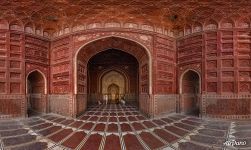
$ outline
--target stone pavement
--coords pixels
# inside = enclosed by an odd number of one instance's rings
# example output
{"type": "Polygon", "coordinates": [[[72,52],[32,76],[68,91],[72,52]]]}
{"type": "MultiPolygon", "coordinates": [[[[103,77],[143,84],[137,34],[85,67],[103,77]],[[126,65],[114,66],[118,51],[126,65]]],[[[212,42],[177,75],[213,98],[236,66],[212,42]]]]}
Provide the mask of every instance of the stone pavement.
{"type": "Polygon", "coordinates": [[[199,119],[195,117],[177,114],[171,114],[157,118],[151,119],[147,118],[138,111],[137,107],[130,105],[102,105],[100,106],[90,106],[86,113],[76,119],[52,114],[47,114],[40,116],[22,119],[4,120],[0,121],[0,139],[1,149],[22,150],[31,150],[50,149],[59,150],[64,149],[93,150],[97,149],[114,150],[124,149],[131,150],[149,149],[182,150],[211,150],[224,149],[228,150],[237,149],[251,149],[251,121],[223,121],[199,119]],[[225,145],[225,141],[231,141],[231,139],[240,142],[245,142],[234,147],[225,145]]]}

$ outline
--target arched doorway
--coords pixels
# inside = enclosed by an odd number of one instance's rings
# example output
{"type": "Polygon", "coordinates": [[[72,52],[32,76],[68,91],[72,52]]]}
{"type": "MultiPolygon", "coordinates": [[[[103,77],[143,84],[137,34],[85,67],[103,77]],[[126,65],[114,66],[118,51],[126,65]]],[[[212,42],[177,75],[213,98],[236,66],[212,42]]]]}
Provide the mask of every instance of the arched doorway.
{"type": "MultiPolygon", "coordinates": [[[[148,114],[153,111],[150,110],[150,96],[152,92],[152,66],[151,53],[146,47],[139,43],[128,39],[114,36],[108,36],[110,37],[105,37],[95,40],[84,45],[79,49],[77,51],[75,55],[75,59],[74,63],[75,67],[74,72],[74,94],[76,95],[75,102],[74,101],[76,111],[76,115],[78,115],[85,111],[87,106],[87,101],[90,102],[93,98],[93,93],[97,93],[96,96],[94,97],[98,97],[97,95],[100,95],[98,88],[94,88],[96,91],[90,91],[89,85],[93,85],[98,85],[98,81],[92,80],[92,84],[89,84],[90,78],[91,77],[90,72],[91,70],[95,72],[95,69],[93,70],[89,68],[89,63],[91,58],[100,53],[104,51],[111,50],[118,50],[127,54],[133,56],[137,63],[137,70],[136,68],[137,73],[136,77],[138,82],[134,82],[133,84],[136,84],[137,88],[136,91],[137,91],[136,95],[128,95],[129,99],[137,96],[139,108],[143,113],[148,114]]],[[[123,69],[119,70],[127,70],[126,64],[123,69]]],[[[102,65],[98,67],[102,70],[102,65]]],[[[119,60],[115,64],[121,61],[119,60]]],[[[100,96],[99,99],[103,99],[100,96]]]]}
{"type": "Polygon", "coordinates": [[[107,92],[108,96],[109,99],[108,100],[112,103],[118,103],[119,97],[120,99],[119,91],[120,89],[118,85],[113,83],[109,85],[107,90],[108,94],[107,92]]]}
{"type": "MultiPolygon", "coordinates": [[[[99,83],[100,90],[102,94],[103,95],[108,94],[108,96],[109,100],[113,103],[118,103],[118,100],[122,98],[126,93],[128,93],[129,82],[125,74],[126,74],[126,71],[118,70],[119,69],[118,67],[120,66],[118,66],[115,68],[112,67],[112,69],[107,71],[106,73],[105,71],[103,76],[101,73],[101,78],[97,79],[102,83],[99,83]]],[[[120,67],[123,68],[123,66],[120,67]]]]}
{"type": "Polygon", "coordinates": [[[181,101],[182,105],[181,111],[184,113],[189,115],[200,116],[200,109],[201,104],[200,95],[200,78],[199,74],[195,71],[191,70],[187,70],[181,77],[181,94],[182,98],[181,101]]]}
{"type": "Polygon", "coordinates": [[[27,113],[28,117],[36,115],[41,113],[45,113],[46,111],[46,96],[45,98],[46,90],[46,80],[42,73],[40,71],[36,70],[28,74],[27,79],[27,84],[26,90],[27,96],[27,113]]]}
{"type": "Polygon", "coordinates": [[[114,49],[109,49],[99,53],[95,55],[89,60],[88,65],[88,71],[87,69],[88,75],[88,105],[98,104],[98,101],[102,101],[105,95],[108,95],[108,104],[117,104],[122,97],[125,97],[126,103],[131,104],[133,103],[138,106],[138,62],[136,58],[130,54],[120,50],[114,49]]]}

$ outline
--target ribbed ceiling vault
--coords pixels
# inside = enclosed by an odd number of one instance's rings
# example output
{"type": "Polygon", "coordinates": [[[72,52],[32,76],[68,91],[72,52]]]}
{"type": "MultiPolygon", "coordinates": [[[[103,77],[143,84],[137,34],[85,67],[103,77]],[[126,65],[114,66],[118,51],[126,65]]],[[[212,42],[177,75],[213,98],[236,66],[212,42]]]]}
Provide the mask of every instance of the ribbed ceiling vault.
{"type": "Polygon", "coordinates": [[[15,21],[21,23],[22,25],[31,24],[34,26],[40,26],[44,29],[53,32],[57,31],[65,27],[70,27],[85,23],[86,24],[96,22],[132,22],[151,25],[152,26],[157,26],[172,29],[181,29],[187,24],[192,24],[196,22],[204,23],[207,19],[212,18],[217,21],[221,20],[223,18],[234,18],[232,19],[243,17],[250,19],[251,15],[251,0],[0,0],[0,17],[3,19],[7,19],[9,23],[15,21]]]}

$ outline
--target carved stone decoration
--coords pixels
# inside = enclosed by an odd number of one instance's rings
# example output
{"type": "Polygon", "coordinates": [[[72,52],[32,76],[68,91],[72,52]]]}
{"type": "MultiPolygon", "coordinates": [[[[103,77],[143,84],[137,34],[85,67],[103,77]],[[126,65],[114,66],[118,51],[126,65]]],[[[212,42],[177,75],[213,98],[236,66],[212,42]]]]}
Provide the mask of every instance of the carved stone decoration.
{"type": "Polygon", "coordinates": [[[234,92],[234,83],[232,82],[223,82],[222,87],[222,91],[225,92],[234,92]]]}
{"type": "Polygon", "coordinates": [[[208,82],[207,85],[207,92],[217,92],[217,82],[208,82]]]}
{"type": "Polygon", "coordinates": [[[81,35],[76,35],[74,38],[76,49],[76,50],[80,48],[76,46],[82,46],[86,43],[107,37],[119,37],[123,39],[129,39],[141,44],[142,45],[146,46],[151,52],[152,50],[152,37],[150,36],[140,34],[136,33],[138,34],[127,32],[97,32],[97,33],[81,35]]]}
{"type": "Polygon", "coordinates": [[[251,91],[251,82],[240,82],[240,92],[250,93],[251,91]]]}
{"type": "Polygon", "coordinates": [[[222,66],[225,67],[233,67],[234,63],[234,61],[230,59],[226,59],[228,60],[222,60],[222,66]]]}

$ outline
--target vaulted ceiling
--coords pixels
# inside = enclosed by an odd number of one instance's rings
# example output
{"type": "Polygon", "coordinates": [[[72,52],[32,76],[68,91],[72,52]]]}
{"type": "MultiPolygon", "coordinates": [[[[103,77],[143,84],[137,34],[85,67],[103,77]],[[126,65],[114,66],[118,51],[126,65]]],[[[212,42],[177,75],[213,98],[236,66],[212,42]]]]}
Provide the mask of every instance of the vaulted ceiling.
{"type": "Polygon", "coordinates": [[[44,29],[57,30],[64,26],[74,26],[75,24],[88,23],[99,21],[106,22],[134,22],[160,26],[170,28],[180,28],[187,24],[194,22],[203,22],[205,19],[212,18],[219,20],[224,17],[238,18],[244,16],[250,19],[251,13],[251,0],[0,0],[0,17],[6,19],[10,22],[16,20],[21,21],[23,25],[29,22],[36,25],[41,25],[44,29]]]}

